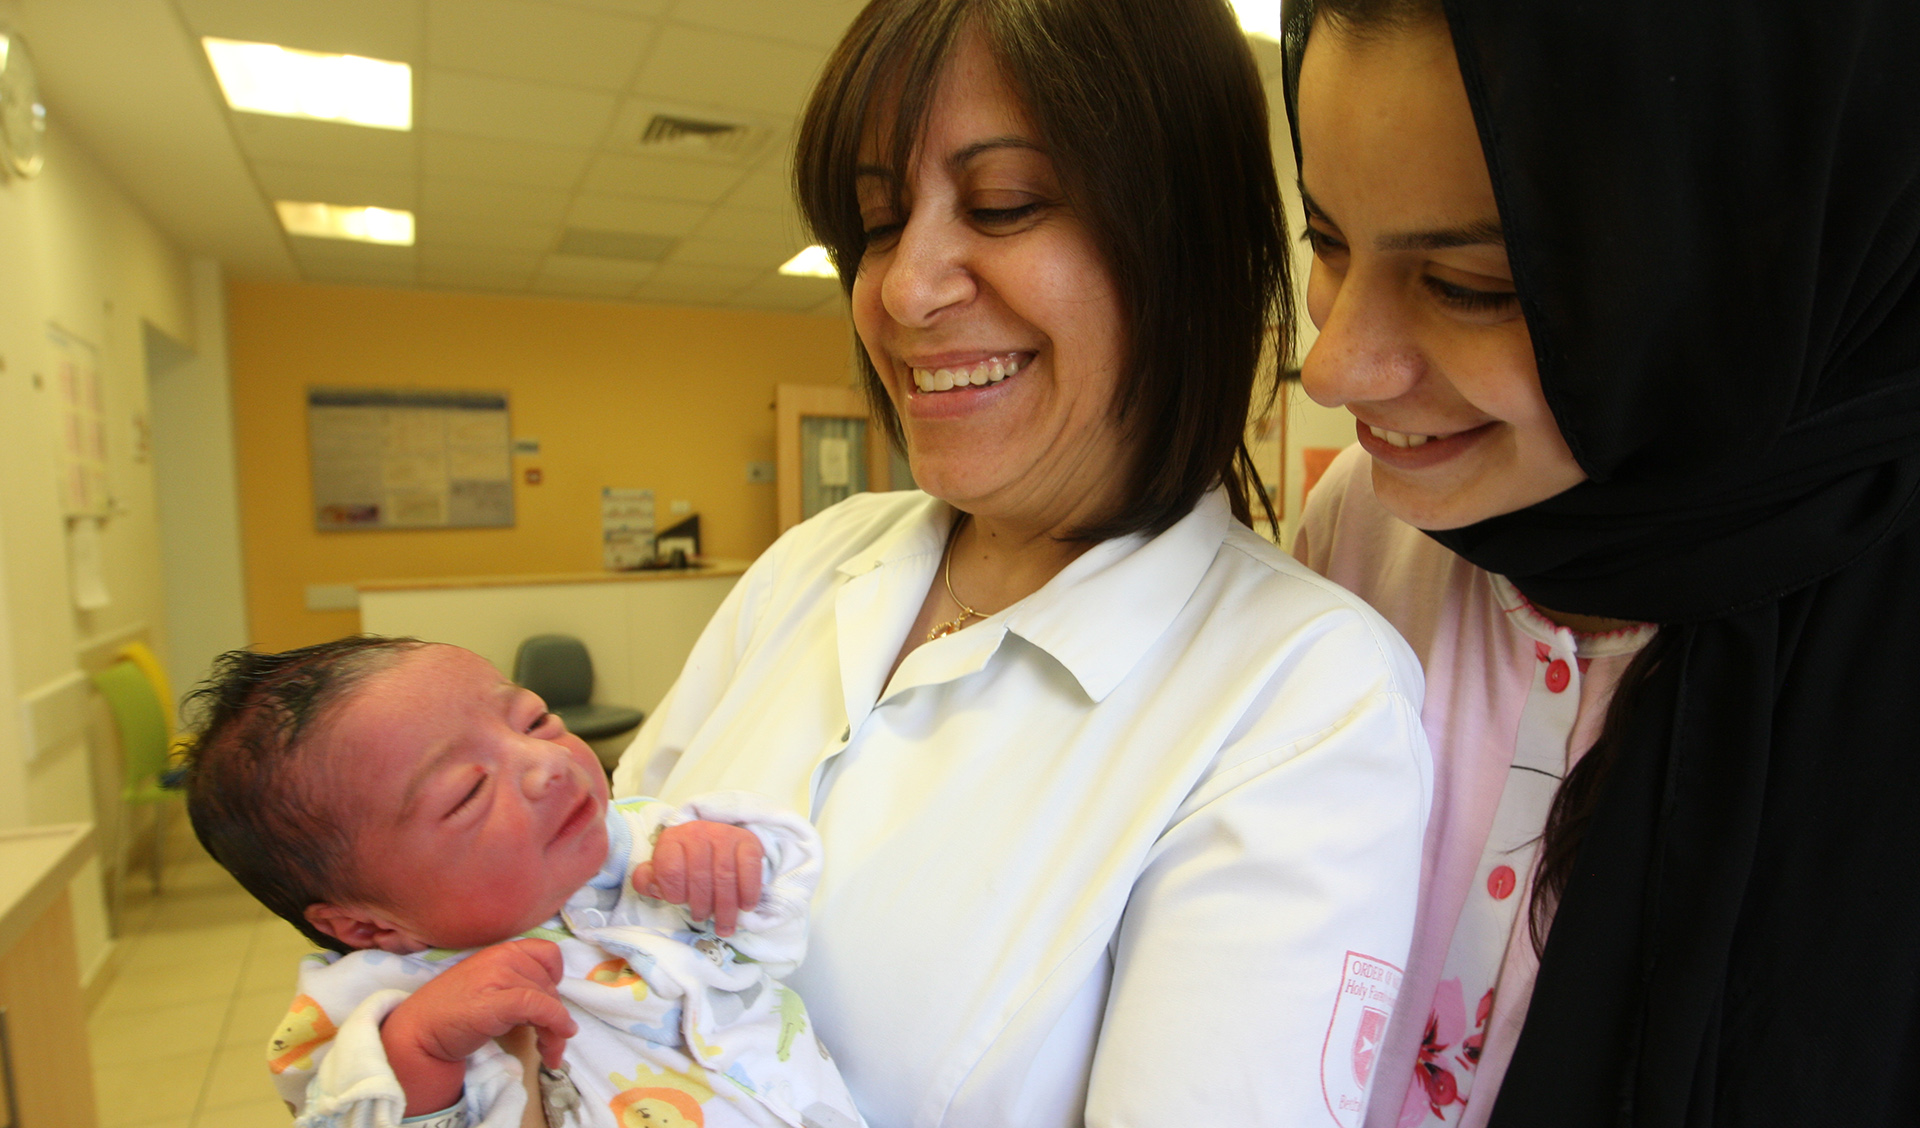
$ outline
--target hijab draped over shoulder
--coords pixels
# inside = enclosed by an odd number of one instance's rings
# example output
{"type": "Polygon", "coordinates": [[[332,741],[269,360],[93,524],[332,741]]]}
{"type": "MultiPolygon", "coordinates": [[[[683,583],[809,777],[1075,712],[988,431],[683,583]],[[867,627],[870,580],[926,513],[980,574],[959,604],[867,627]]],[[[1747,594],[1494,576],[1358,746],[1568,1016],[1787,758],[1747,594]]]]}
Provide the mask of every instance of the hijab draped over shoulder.
{"type": "Polygon", "coordinates": [[[1920,454],[1920,5],[1911,0],[1446,0],[1445,8],[1491,175],[1545,394],[1589,481],[1546,502],[1435,538],[1548,608],[1668,624],[1630,706],[1609,722],[1616,750],[1554,918],[1525,1026],[1493,1113],[1493,1126],[1920,1124],[1920,454]]]}

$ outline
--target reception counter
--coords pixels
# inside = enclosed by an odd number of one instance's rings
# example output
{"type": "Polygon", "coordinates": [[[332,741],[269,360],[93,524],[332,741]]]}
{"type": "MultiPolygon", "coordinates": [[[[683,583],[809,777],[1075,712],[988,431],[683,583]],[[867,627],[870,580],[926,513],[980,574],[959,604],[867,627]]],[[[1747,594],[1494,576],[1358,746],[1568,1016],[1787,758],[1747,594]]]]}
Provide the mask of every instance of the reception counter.
{"type": "Polygon", "coordinates": [[[458,645],[477,652],[510,676],[519,642],[534,634],[557,633],[580,637],[592,656],[596,678],[595,701],[652,711],[674,681],[699,634],[748,565],[746,561],[708,559],[700,567],[681,570],[516,576],[485,576],[359,583],[362,630],[379,635],[405,635],[458,645]]]}
{"type": "Polygon", "coordinates": [[[6,1128],[93,1128],[96,1122],[91,1061],[70,906],[69,883],[94,850],[91,824],[69,824],[0,831],[0,1016],[0,1118],[6,1128]],[[9,1079],[15,1087],[11,1094],[3,1091],[9,1079]]]}

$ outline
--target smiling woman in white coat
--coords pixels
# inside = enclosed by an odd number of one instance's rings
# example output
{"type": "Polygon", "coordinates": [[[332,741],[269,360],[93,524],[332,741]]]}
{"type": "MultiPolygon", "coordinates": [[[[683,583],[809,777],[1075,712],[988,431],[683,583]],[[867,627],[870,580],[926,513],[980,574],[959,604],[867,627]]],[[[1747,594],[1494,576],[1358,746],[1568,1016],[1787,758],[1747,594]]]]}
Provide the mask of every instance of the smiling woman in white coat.
{"type": "Polygon", "coordinates": [[[807,962],[793,980],[873,1126],[1357,1125],[1410,940],[1430,782],[1417,662],[1395,632],[1354,597],[1305,570],[1251,530],[1248,497],[1264,497],[1242,439],[1266,349],[1288,343],[1287,252],[1259,76],[1224,0],[875,0],[832,56],[801,127],[795,170],[804,212],[847,286],[869,392],[924,491],[855,496],[783,535],[738,584],[615,773],[616,791],[668,798],[730,787],[768,795],[815,820],[827,851],[807,962]]]}

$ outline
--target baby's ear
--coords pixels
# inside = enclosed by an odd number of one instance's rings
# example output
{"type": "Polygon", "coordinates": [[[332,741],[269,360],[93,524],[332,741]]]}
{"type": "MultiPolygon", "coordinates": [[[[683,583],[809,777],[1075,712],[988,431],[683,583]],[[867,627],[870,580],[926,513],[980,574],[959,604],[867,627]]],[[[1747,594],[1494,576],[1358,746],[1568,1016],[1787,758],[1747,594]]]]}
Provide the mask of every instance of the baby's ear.
{"type": "Polygon", "coordinates": [[[321,932],[355,949],[377,949],[398,954],[410,954],[430,947],[395,922],[361,907],[319,902],[307,906],[303,914],[308,923],[321,932]]]}

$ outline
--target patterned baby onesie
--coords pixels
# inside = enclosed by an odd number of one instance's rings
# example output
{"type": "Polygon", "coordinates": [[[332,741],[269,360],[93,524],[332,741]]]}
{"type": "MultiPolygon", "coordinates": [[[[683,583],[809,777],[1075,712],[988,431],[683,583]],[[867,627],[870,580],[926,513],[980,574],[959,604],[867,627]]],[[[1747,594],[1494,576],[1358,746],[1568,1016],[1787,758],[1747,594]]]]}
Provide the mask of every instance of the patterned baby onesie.
{"type": "MultiPolygon", "coordinates": [[[[581,1103],[568,1122],[596,1128],[728,1128],[739,1125],[800,1128],[859,1128],[863,1123],[826,1049],[816,1041],[800,999],[780,982],[805,956],[808,902],[821,871],[819,838],[807,821],[744,792],[705,795],[681,808],[649,799],[621,799],[608,807],[609,857],[597,876],[570,898],[560,916],[526,935],[558,943],[565,965],[559,993],[581,1029],[568,1043],[564,1059],[581,1103]],[[761,840],[767,856],[760,904],[741,914],[735,936],[724,939],[689,921],[683,908],[642,897],[630,887],[633,868],[649,858],[659,829],[697,819],[743,825],[761,840]]],[[[402,956],[368,949],[343,956],[321,952],[302,961],[297,996],[267,1051],[279,1092],[299,1110],[295,1128],[357,1128],[399,1123],[405,1099],[386,1061],[379,1024],[413,989],[472,953],[437,950],[402,956]]],[[[468,1059],[464,1098],[468,1121],[483,1128],[518,1128],[526,1104],[518,1061],[491,1043],[468,1059]]]]}

